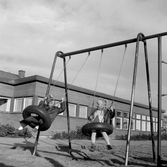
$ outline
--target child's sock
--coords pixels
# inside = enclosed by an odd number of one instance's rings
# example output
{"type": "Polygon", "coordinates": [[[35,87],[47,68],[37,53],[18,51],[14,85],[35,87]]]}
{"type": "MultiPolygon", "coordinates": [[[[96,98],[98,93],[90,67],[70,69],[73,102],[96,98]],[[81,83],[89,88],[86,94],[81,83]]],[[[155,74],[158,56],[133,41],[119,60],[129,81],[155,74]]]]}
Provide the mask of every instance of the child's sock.
{"type": "Polygon", "coordinates": [[[35,133],[38,131],[39,127],[38,124],[32,131],[35,133]]]}
{"type": "Polygon", "coordinates": [[[23,130],[23,127],[21,126],[17,129],[19,130],[23,130]]]}
{"type": "Polygon", "coordinates": [[[35,128],[38,130],[39,128],[38,124],[35,128]]]}

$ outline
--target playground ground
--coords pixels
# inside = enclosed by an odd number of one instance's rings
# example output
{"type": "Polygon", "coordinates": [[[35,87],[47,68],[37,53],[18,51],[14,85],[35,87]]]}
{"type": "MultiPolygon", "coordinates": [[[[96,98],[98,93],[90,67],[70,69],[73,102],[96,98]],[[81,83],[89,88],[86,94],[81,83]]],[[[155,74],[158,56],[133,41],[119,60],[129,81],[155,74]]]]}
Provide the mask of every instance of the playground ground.
{"type": "MultiPolygon", "coordinates": [[[[54,140],[47,138],[42,137],[39,140],[37,155],[35,156],[32,155],[35,138],[12,138],[0,137],[0,167],[101,167],[105,166],[109,167],[124,167],[125,161],[125,153],[126,141],[115,140],[111,140],[112,145],[114,146],[113,150],[107,151],[104,140],[97,140],[97,148],[95,152],[90,152],[89,150],[90,144],[89,140],[71,140],[72,151],[72,155],[77,159],[72,158],[68,151],[68,140],[54,140]]],[[[152,162],[152,148],[151,141],[131,141],[130,146],[128,162],[128,167],[153,167],[157,164],[152,162]]],[[[161,149],[161,153],[163,160],[167,160],[167,141],[161,141],[162,148],[161,149]]],[[[155,147],[155,151],[158,149],[155,147]]],[[[156,146],[158,144],[155,142],[156,146]]]]}

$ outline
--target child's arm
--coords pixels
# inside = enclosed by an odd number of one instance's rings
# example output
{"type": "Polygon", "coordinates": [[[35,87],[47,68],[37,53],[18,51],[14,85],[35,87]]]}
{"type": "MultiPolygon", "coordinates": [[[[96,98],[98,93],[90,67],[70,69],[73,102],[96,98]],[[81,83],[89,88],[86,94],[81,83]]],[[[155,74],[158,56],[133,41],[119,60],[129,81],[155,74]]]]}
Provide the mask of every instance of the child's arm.
{"type": "Polygon", "coordinates": [[[62,100],[60,104],[60,106],[59,113],[63,112],[65,109],[65,102],[63,97],[62,100]]]}
{"type": "Polygon", "coordinates": [[[95,116],[96,109],[94,109],[90,112],[92,113],[87,117],[89,121],[93,121],[93,120],[95,116]]]}
{"type": "Polygon", "coordinates": [[[48,111],[49,114],[52,114],[56,112],[61,113],[65,110],[65,102],[63,97],[60,103],[60,108],[56,106],[51,107],[48,111]]]}
{"type": "Polygon", "coordinates": [[[109,112],[110,110],[110,119],[113,119],[115,116],[115,108],[114,110],[112,105],[109,110],[108,108],[109,112]]]}

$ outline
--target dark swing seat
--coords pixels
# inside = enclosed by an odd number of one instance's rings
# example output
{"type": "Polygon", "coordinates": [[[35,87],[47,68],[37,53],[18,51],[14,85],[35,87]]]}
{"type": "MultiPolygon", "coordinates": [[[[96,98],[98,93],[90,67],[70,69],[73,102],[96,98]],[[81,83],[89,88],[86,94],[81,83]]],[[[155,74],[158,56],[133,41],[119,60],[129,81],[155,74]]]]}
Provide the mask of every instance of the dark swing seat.
{"type": "Polygon", "coordinates": [[[97,133],[96,135],[97,137],[101,137],[102,136],[101,132],[105,132],[109,135],[113,133],[113,125],[111,125],[107,123],[96,122],[92,122],[92,123],[85,124],[82,128],[82,133],[87,136],[91,136],[92,132],[96,132],[97,133]]]}
{"type": "Polygon", "coordinates": [[[41,126],[40,124],[39,130],[41,131],[45,131],[50,128],[51,124],[51,119],[47,111],[45,111],[45,109],[35,105],[31,105],[27,107],[23,110],[23,118],[25,119],[33,114],[37,115],[38,116],[43,120],[43,124],[41,126]]]}

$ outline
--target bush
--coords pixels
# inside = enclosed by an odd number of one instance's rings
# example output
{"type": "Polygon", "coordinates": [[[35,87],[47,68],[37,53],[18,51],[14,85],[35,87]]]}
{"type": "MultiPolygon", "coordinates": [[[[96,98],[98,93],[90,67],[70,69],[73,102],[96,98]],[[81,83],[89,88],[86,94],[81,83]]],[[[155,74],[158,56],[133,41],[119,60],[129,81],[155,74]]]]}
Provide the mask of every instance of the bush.
{"type": "MultiPolygon", "coordinates": [[[[151,134],[137,134],[132,136],[131,135],[130,140],[140,141],[141,140],[151,140],[151,134]]],[[[115,139],[120,140],[127,140],[127,135],[118,135],[120,136],[116,135],[115,138],[115,139]]],[[[167,134],[165,133],[164,132],[161,136],[161,140],[167,140],[167,134]]],[[[154,140],[157,140],[157,135],[154,135],[154,140]]]]}
{"type": "Polygon", "coordinates": [[[32,133],[26,128],[23,128],[25,129],[20,131],[16,129],[12,126],[8,124],[5,125],[0,125],[0,137],[32,137],[32,133]]]}
{"type": "MultiPolygon", "coordinates": [[[[70,138],[73,139],[86,139],[90,138],[82,134],[82,132],[81,127],[77,126],[76,129],[77,130],[74,130],[70,131],[70,138]]],[[[52,134],[51,138],[54,139],[68,139],[68,136],[69,138],[68,132],[65,131],[61,132],[54,132],[56,133],[52,132],[51,136],[52,134]]]]}

